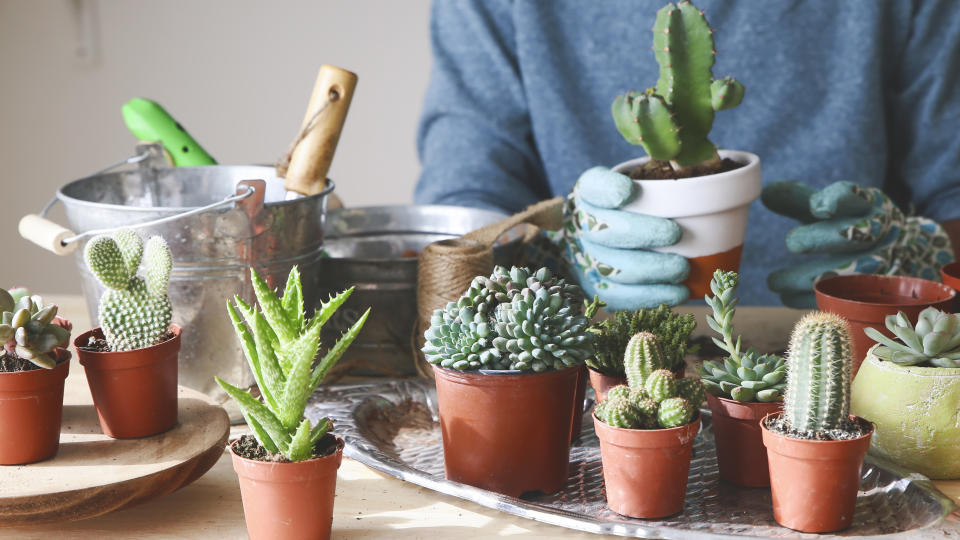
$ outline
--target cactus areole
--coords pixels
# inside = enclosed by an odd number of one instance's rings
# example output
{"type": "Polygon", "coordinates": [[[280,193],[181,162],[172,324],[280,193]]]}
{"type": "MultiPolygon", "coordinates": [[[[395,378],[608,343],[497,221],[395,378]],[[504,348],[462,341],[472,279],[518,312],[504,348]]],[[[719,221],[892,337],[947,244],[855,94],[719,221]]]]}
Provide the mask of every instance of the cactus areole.
{"type": "Polygon", "coordinates": [[[625,139],[632,144],[642,145],[653,161],[669,164],[676,176],[695,176],[694,171],[719,172],[723,164],[716,147],[708,137],[714,118],[714,112],[735,107],[741,102],[744,94],[744,86],[732,77],[714,79],[712,69],[715,59],[713,33],[702,11],[688,1],[675,4],[669,3],[658,11],[653,31],[653,49],[660,68],[656,87],[640,92],[632,91],[617,97],[612,106],[612,113],[616,126],[625,139]]]}

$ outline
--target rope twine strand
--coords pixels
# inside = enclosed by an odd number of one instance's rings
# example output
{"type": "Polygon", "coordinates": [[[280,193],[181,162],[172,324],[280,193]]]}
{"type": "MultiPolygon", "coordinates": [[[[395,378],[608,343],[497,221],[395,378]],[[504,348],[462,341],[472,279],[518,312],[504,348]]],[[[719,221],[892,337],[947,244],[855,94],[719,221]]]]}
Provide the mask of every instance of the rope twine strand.
{"type": "Polygon", "coordinates": [[[287,173],[292,156],[296,148],[310,133],[319,123],[319,119],[321,115],[331,103],[335,102],[340,99],[340,95],[335,89],[331,89],[325,101],[316,111],[291,144],[285,154],[275,163],[275,168],[278,178],[286,178],[287,173]]]}

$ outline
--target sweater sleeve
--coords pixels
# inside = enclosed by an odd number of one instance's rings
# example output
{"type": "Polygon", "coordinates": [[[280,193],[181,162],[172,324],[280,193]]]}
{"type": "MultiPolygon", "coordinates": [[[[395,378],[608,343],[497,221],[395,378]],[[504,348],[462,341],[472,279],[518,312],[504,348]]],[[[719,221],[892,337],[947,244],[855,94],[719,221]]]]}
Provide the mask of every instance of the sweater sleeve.
{"type": "Polygon", "coordinates": [[[426,204],[453,204],[514,212],[550,195],[539,156],[534,143],[530,117],[517,55],[510,0],[434,0],[431,16],[431,38],[434,62],[418,133],[418,150],[422,166],[422,172],[415,191],[415,202],[426,204]]]}
{"type": "Polygon", "coordinates": [[[960,122],[960,8],[951,0],[916,0],[908,40],[899,59],[899,69],[893,82],[893,92],[888,95],[892,111],[890,128],[891,176],[888,180],[905,186],[918,213],[941,222],[960,218],[960,136],[956,133],[960,122]]]}

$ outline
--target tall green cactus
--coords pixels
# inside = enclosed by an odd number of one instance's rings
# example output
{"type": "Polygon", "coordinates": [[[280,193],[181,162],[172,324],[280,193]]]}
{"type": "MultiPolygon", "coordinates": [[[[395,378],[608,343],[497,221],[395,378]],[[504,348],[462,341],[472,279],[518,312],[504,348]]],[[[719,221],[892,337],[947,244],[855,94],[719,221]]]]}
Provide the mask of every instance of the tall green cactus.
{"type": "Polygon", "coordinates": [[[164,239],[159,236],[150,237],[145,246],[136,232],[124,229],[116,232],[113,236],[99,235],[87,244],[84,255],[88,267],[107,289],[100,298],[98,316],[105,338],[113,351],[133,350],[158,344],[169,329],[172,317],[172,307],[167,291],[172,265],[172,256],[164,239]],[[146,272],[145,279],[136,275],[142,259],[146,259],[146,272]]]}
{"type": "Polygon", "coordinates": [[[834,313],[814,312],[803,317],[794,328],[788,351],[788,376],[784,407],[784,420],[795,430],[808,433],[839,428],[848,420],[849,412],[852,354],[850,330],[847,321],[834,313]]]}
{"type": "Polygon", "coordinates": [[[656,59],[660,67],[657,86],[642,92],[631,92],[617,97],[612,106],[612,112],[617,128],[629,143],[642,145],[653,160],[670,161],[679,174],[694,166],[705,164],[710,167],[719,168],[721,162],[716,147],[708,138],[714,119],[714,112],[735,107],[741,102],[745,91],[742,84],[730,77],[714,80],[712,70],[715,58],[713,31],[709,26],[703,13],[688,1],[675,4],[669,3],[658,11],[653,31],[654,36],[653,45],[656,59]]]}
{"type": "Polygon", "coordinates": [[[665,367],[664,356],[656,336],[649,332],[639,332],[632,337],[626,348],[623,361],[628,386],[636,388],[643,386],[644,382],[651,373],[665,367]]]}

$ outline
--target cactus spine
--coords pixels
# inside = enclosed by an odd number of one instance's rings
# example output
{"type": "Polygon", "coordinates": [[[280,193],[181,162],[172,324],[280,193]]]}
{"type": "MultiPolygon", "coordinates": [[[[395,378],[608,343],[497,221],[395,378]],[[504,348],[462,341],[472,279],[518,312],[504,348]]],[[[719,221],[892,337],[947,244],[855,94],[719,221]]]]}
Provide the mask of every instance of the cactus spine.
{"type": "Polygon", "coordinates": [[[797,324],[791,337],[788,355],[788,377],[784,407],[784,419],[793,429],[808,433],[839,428],[848,419],[849,413],[851,366],[852,359],[850,330],[847,322],[835,314],[814,312],[801,319],[797,324]]]}
{"type": "Polygon", "coordinates": [[[731,77],[714,80],[712,72],[715,56],[713,33],[702,12],[688,1],[675,4],[669,3],[658,11],[653,31],[653,47],[660,70],[656,88],[641,92],[630,92],[615,99],[612,112],[616,125],[626,140],[632,144],[641,144],[653,160],[671,162],[677,172],[701,164],[718,169],[721,162],[716,147],[708,138],[714,118],[714,112],[735,107],[743,100],[744,86],[731,77]]]}
{"type": "Polygon", "coordinates": [[[172,308],[167,292],[172,264],[171,252],[162,237],[156,236],[150,238],[145,246],[137,234],[129,230],[119,230],[112,236],[98,235],[87,244],[84,255],[88,267],[107,289],[100,298],[98,317],[105,337],[113,351],[126,351],[152,346],[160,342],[168,330],[172,319],[172,308]],[[142,259],[146,259],[146,270],[145,279],[136,274],[142,259]]]}

